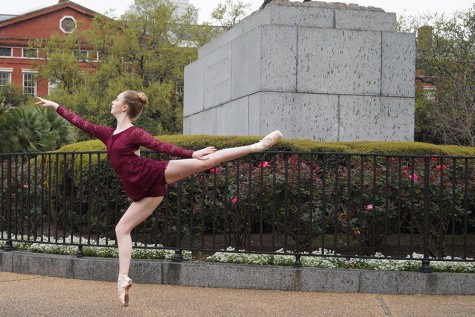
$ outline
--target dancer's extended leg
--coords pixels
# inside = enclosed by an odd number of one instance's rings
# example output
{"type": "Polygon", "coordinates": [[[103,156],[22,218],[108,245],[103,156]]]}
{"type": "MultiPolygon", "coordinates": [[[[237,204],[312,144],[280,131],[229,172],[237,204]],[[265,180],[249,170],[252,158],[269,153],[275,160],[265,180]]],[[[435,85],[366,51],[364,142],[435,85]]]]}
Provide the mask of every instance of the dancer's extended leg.
{"type": "Polygon", "coordinates": [[[211,168],[227,161],[231,161],[254,152],[261,152],[269,148],[279,141],[282,135],[279,131],[274,131],[265,137],[259,142],[255,144],[225,149],[217,151],[207,156],[208,160],[187,159],[170,161],[165,171],[165,176],[168,184],[174,183],[184,178],[194,174],[211,168]]]}

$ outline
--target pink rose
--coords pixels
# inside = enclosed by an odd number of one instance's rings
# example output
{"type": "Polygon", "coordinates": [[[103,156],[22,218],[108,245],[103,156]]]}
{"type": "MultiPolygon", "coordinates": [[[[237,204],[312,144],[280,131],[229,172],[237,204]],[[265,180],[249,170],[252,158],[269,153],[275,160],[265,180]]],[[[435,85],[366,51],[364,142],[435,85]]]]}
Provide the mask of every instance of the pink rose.
{"type": "Polygon", "coordinates": [[[441,170],[445,169],[445,165],[438,165],[437,164],[436,169],[441,170]]]}
{"type": "Polygon", "coordinates": [[[219,168],[218,167],[210,169],[210,173],[215,173],[219,172],[219,168]]]}
{"type": "Polygon", "coordinates": [[[238,197],[237,196],[233,198],[232,201],[235,205],[236,204],[238,200],[238,197]]]}
{"type": "Polygon", "coordinates": [[[264,168],[269,166],[269,162],[267,161],[265,161],[260,163],[259,162],[258,167],[264,167],[264,168]]]}
{"type": "Polygon", "coordinates": [[[419,177],[417,174],[411,174],[413,175],[409,175],[409,178],[416,181],[420,178],[419,177]]]}
{"type": "Polygon", "coordinates": [[[370,204],[366,206],[365,209],[365,210],[370,211],[372,211],[374,208],[373,204],[370,204]]]}

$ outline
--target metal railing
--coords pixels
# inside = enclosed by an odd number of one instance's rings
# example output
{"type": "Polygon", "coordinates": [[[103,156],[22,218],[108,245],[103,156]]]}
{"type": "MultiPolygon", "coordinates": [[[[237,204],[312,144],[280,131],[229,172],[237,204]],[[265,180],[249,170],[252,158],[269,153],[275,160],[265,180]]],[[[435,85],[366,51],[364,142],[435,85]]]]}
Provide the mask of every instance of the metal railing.
{"type": "MultiPolygon", "coordinates": [[[[248,252],[260,254],[289,254],[295,256],[295,264],[299,265],[301,256],[329,256],[326,251],[332,251],[331,256],[346,257],[406,259],[415,253],[422,254],[422,271],[430,272],[430,261],[474,261],[475,248],[475,157],[391,155],[289,152],[266,152],[223,164],[213,169],[199,173],[170,187],[167,196],[151,217],[133,231],[133,239],[138,247],[176,250],[174,260],[181,261],[183,249],[203,255],[225,250],[224,252],[248,252]]],[[[114,226],[130,203],[125,195],[115,174],[108,165],[105,152],[58,153],[60,152],[22,154],[0,154],[0,240],[6,240],[5,250],[11,250],[14,242],[58,243],[78,246],[79,252],[84,245],[108,246],[115,237],[114,226]]],[[[161,160],[158,154],[149,152],[144,154],[161,160]]]]}

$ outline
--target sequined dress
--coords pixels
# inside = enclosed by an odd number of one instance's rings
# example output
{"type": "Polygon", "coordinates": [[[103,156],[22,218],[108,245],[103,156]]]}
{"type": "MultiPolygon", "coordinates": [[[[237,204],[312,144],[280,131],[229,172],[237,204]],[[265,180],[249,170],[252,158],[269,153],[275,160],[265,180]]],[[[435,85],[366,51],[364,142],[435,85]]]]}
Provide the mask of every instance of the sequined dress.
{"type": "Polygon", "coordinates": [[[137,201],[145,197],[150,197],[165,196],[167,189],[167,185],[165,177],[165,170],[168,164],[169,160],[154,160],[138,156],[134,152],[138,150],[141,146],[167,155],[188,158],[192,157],[193,151],[180,148],[174,145],[157,140],[146,131],[136,126],[133,126],[121,132],[114,134],[114,129],[110,127],[93,124],[85,120],[73,112],[60,105],[55,111],[75,126],[99,139],[106,145],[107,151],[107,158],[114,170],[118,175],[126,193],[133,201],[137,201]]]}

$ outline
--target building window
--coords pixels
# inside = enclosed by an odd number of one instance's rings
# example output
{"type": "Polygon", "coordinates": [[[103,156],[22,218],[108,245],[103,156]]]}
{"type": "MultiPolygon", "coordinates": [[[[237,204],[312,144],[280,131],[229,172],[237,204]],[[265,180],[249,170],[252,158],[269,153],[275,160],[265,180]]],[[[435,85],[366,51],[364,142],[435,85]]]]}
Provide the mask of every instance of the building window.
{"type": "Polygon", "coordinates": [[[3,86],[11,84],[11,74],[12,70],[0,70],[0,86],[4,87],[3,86]]]}
{"type": "Polygon", "coordinates": [[[65,33],[73,33],[77,26],[77,23],[73,16],[64,16],[60,21],[59,28],[65,33]]]}
{"type": "Polygon", "coordinates": [[[22,57],[25,58],[30,58],[34,59],[38,58],[38,49],[34,48],[23,48],[22,51],[22,57]]]}
{"type": "Polygon", "coordinates": [[[59,86],[60,82],[59,80],[55,79],[51,79],[48,83],[48,95],[49,95],[59,86]]]}
{"type": "Polygon", "coordinates": [[[88,60],[91,61],[99,61],[99,52],[97,51],[88,51],[88,60]]]}
{"type": "Polygon", "coordinates": [[[74,50],[74,53],[73,51],[75,58],[79,61],[84,61],[88,60],[88,51],[86,50],[74,50]]]}
{"type": "Polygon", "coordinates": [[[36,72],[23,72],[23,94],[26,95],[36,96],[37,90],[37,76],[36,72]]]}
{"type": "Polygon", "coordinates": [[[10,47],[0,47],[0,56],[7,57],[11,57],[12,55],[12,48],[10,47]]]}

